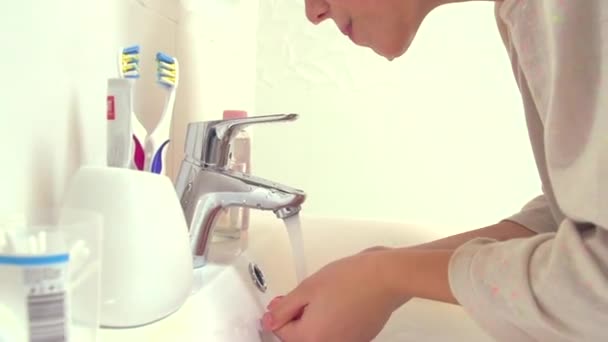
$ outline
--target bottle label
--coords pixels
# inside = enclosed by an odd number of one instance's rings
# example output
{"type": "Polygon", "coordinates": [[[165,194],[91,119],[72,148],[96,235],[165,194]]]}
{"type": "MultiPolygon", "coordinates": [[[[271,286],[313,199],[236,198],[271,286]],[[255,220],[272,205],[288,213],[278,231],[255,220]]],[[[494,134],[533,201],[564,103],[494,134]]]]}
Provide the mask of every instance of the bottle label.
{"type": "Polygon", "coordinates": [[[0,274],[2,274],[2,283],[0,287],[0,307],[4,306],[0,312],[0,321],[7,320],[10,324],[0,327],[0,342],[7,341],[21,341],[40,342],[55,341],[59,342],[68,341],[68,293],[66,289],[69,254],[57,254],[55,255],[15,256],[0,256],[0,274]]]}

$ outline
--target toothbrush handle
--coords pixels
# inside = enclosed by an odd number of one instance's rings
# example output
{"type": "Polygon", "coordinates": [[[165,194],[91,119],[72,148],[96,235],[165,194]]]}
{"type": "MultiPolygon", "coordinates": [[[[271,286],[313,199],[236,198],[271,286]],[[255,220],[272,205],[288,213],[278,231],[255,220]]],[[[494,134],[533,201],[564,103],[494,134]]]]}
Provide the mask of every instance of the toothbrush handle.
{"type": "Polygon", "coordinates": [[[135,134],[133,136],[134,151],[133,156],[133,166],[138,170],[142,170],[144,169],[145,159],[145,153],[140,141],[139,140],[135,134]]]}
{"type": "Polygon", "coordinates": [[[155,154],[152,161],[150,168],[151,173],[163,174],[164,151],[165,147],[169,144],[170,140],[166,140],[159,148],[155,154]]]}

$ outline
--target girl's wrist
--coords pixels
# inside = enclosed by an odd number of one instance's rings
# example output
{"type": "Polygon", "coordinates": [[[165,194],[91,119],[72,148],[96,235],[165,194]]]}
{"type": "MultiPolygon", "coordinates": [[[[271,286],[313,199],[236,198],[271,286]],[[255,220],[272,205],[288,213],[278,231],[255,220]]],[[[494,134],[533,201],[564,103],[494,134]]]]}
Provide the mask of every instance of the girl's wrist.
{"type": "Polygon", "coordinates": [[[380,269],[379,273],[383,288],[397,307],[403,304],[413,297],[435,300],[445,302],[456,303],[449,286],[448,267],[453,250],[419,250],[408,248],[399,248],[382,252],[377,256],[382,260],[378,261],[380,269]]]}
{"type": "Polygon", "coordinates": [[[409,268],[403,263],[404,257],[403,253],[408,253],[400,249],[392,249],[379,252],[374,256],[378,258],[375,263],[377,266],[378,281],[381,287],[381,291],[387,295],[389,300],[395,307],[395,309],[407,302],[412,296],[407,286],[403,286],[403,284],[407,284],[407,278],[415,276],[409,268]]]}

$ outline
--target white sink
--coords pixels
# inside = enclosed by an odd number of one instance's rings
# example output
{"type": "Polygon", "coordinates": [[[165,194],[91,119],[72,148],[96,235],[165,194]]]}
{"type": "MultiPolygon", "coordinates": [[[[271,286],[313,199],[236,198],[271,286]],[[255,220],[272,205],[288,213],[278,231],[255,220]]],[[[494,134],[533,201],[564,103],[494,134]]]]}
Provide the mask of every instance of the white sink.
{"type": "MultiPolygon", "coordinates": [[[[296,278],[287,233],[283,224],[270,213],[256,213],[252,218],[248,238],[243,242],[247,244],[247,251],[239,256],[232,256],[233,246],[216,244],[211,249],[211,262],[198,273],[196,283],[201,285],[179,311],[162,321],[141,328],[114,330],[101,329],[100,341],[168,341],[259,342],[276,341],[273,337],[259,333],[259,320],[267,303],[276,295],[286,293],[296,285],[296,278]],[[268,288],[264,294],[255,284],[250,273],[250,262],[255,263],[263,273],[268,288]]],[[[314,272],[332,260],[349,255],[375,245],[396,246],[414,245],[439,238],[431,229],[396,223],[322,218],[302,218],[302,224],[308,268],[309,272],[314,272]]],[[[460,307],[431,301],[414,299],[395,312],[385,328],[375,341],[473,341],[493,341],[482,332],[460,307]]]]}

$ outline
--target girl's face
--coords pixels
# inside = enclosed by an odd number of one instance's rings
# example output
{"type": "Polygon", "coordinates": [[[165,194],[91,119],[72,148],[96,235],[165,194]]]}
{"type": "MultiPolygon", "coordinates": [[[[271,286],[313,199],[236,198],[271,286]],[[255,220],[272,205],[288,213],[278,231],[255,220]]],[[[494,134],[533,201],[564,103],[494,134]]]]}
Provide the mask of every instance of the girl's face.
{"type": "Polygon", "coordinates": [[[307,17],[312,23],[317,24],[326,19],[333,19],[339,29],[357,45],[369,47],[379,54],[391,60],[402,55],[410,45],[423,19],[431,9],[432,0],[305,0],[307,17]]]}

